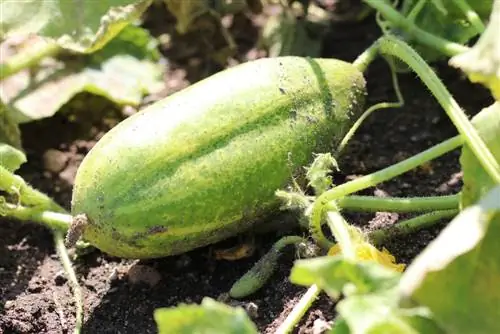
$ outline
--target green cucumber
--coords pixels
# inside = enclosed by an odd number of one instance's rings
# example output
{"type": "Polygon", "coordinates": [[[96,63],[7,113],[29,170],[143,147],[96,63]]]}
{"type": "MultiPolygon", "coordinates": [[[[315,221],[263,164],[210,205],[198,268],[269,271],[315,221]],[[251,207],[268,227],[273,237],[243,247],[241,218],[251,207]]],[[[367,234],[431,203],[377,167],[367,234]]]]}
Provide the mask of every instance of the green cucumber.
{"type": "Polygon", "coordinates": [[[333,59],[314,59],[289,56],[262,59],[245,63],[218,73],[164,99],[127,118],[103,136],[83,160],[76,175],[72,200],[72,214],[87,219],[82,238],[109,255],[127,258],[153,258],[177,254],[216,242],[247,230],[281,205],[275,194],[276,190],[285,188],[293,176],[302,181],[305,167],[313,160],[313,153],[330,152],[362,112],[366,91],[363,74],[349,63],[333,59]]]}

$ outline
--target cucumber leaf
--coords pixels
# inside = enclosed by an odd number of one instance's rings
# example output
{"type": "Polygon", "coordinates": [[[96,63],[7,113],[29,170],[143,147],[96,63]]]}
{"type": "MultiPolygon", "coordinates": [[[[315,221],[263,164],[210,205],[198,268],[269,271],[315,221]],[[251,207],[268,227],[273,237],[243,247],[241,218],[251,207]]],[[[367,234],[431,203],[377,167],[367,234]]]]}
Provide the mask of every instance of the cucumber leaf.
{"type": "Polygon", "coordinates": [[[137,26],[129,25],[124,29],[109,43],[103,48],[93,54],[74,57],[68,59],[58,58],[49,58],[44,60],[34,74],[28,70],[20,72],[0,82],[0,96],[11,109],[11,114],[15,122],[22,123],[51,116],[80,92],[87,92],[104,97],[119,105],[138,106],[144,94],[154,93],[164,88],[162,68],[158,63],[159,55],[155,39],[151,37],[147,31],[137,26]]]}
{"type": "Polygon", "coordinates": [[[425,307],[407,308],[409,309],[401,308],[398,304],[398,298],[394,289],[385,293],[381,293],[351,296],[339,302],[336,309],[341,316],[344,323],[339,327],[334,327],[330,333],[332,334],[349,333],[366,333],[383,334],[387,333],[416,334],[424,333],[429,334],[444,334],[445,332],[433,321],[431,313],[425,307]],[[347,333],[344,327],[348,327],[347,333]]]}
{"type": "Polygon", "coordinates": [[[500,101],[500,40],[498,35],[500,31],[500,1],[497,0],[494,4],[493,10],[491,14],[490,21],[485,31],[476,44],[467,52],[458,55],[450,59],[450,64],[461,69],[468,74],[469,79],[473,82],[479,82],[489,88],[497,101],[500,101]]]}
{"type": "Polygon", "coordinates": [[[21,151],[7,144],[0,142],[0,166],[2,166],[10,172],[14,172],[23,164],[28,161],[25,154],[21,151]]]}
{"type": "Polygon", "coordinates": [[[7,107],[0,99],[0,143],[4,143],[14,147],[15,148],[20,149],[22,148],[21,143],[21,135],[20,130],[18,124],[14,120],[7,107]]]}
{"type": "Polygon", "coordinates": [[[402,277],[399,285],[401,294],[407,300],[428,307],[437,323],[449,333],[463,334],[468,333],[500,333],[500,290],[495,287],[500,276],[500,244],[497,239],[500,234],[500,186],[496,186],[480,199],[478,203],[465,208],[413,262],[402,277]]]}
{"type": "MultiPolygon", "coordinates": [[[[485,194],[494,187],[494,183],[488,173],[483,169],[481,164],[474,154],[467,145],[464,145],[461,152],[460,161],[463,173],[463,187],[461,193],[461,207],[467,207],[475,203],[485,194]]],[[[497,102],[492,105],[484,109],[473,118],[472,122],[477,129],[479,134],[497,161],[500,161],[500,141],[499,137],[500,131],[500,102],[497,102]]]]}
{"type": "Polygon", "coordinates": [[[257,334],[257,329],[246,313],[241,307],[233,308],[224,304],[217,302],[211,298],[205,297],[200,305],[188,305],[182,304],[173,308],[164,308],[156,309],[154,313],[154,318],[157,325],[159,334],[190,334],[194,333],[199,334],[205,333],[230,334],[257,334]]]}
{"type": "Polygon", "coordinates": [[[55,40],[61,47],[80,53],[91,53],[101,48],[131,22],[137,19],[148,8],[152,0],[123,0],[89,1],[80,0],[74,1],[34,0],[2,0],[0,4],[0,37],[4,38],[16,35],[37,34],[55,40]]]}
{"type": "Polygon", "coordinates": [[[271,16],[267,19],[260,38],[259,44],[268,51],[268,57],[287,56],[291,55],[300,56],[318,57],[321,52],[322,42],[322,38],[326,32],[325,26],[327,22],[313,22],[309,20],[309,15],[302,19],[298,19],[291,9],[284,9],[279,14],[271,16]]]}
{"type": "Polygon", "coordinates": [[[340,316],[336,321],[335,325],[330,332],[331,334],[356,333],[403,333],[407,334],[418,333],[443,333],[433,320],[432,315],[425,307],[405,308],[400,306],[397,288],[401,274],[379,263],[372,261],[351,261],[339,256],[327,256],[311,259],[296,261],[289,279],[296,284],[308,286],[315,284],[335,299],[343,293],[345,297],[337,304],[336,309],[340,316]]]}
{"type": "MultiPolygon", "coordinates": [[[[468,22],[464,14],[456,4],[455,1],[447,0],[445,1],[426,1],[423,7],[415,18],[414,23],[419,27],[432,34],[440,37],[463,45],[480,33],[468,22]]],[[[403,38],[412,45],[419,54],[427,61],[435,61],[445,57],[439,52],[432,48],[414,42],[411,37],[403,32],[400,32],[403,38]]],[[[467,0],[468,4],[478,15],[483,21],[488,21],[494,0],[467,0]]],[[[401,11],[404,16],[408,15],[420,0],[407,0],[402,3],[402,7],[401,11]]]]}
{"type": "Polygon", "coordinates": [[[396,285],[401,274],[398,272],[371,261],[351,261],[339,256],[324,256],[311,259],[297,260],[294,265],[291,272],[290,277],[291,282],[298,285],[309,286],[315,284],[326,292],[332,297],[336,298],[342,293],[347,293],[343,288],[349,284],[349,290],[352,294],[354,291],[358,294],[388,290],[396,285]]]}
{"type": "Polygon", "coordinates": [[[188,31],[191,24],[196,18],[208,12],[210,8],[208,0],[189,1],[182,0],[164,0],[165,3],[169,11],[175,16],[177,21],[176,25],[176,29],[180,34],[184,34],[188,31]]]}

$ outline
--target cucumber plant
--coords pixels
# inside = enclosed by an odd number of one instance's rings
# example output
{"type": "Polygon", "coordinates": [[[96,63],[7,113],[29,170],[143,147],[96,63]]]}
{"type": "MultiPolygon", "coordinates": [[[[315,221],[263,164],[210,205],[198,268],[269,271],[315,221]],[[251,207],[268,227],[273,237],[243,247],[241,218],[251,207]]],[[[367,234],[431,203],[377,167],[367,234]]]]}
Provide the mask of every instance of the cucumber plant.
{"type": "MultiPolygon", "coordinates": [[[[460,65],[467,54],[485,56],[490,69],[476,69],[470,78],[485,82],[498,100],[498,43],[492,36],[499,26],[500,0],[495,1],[490,21],[474,49],[461,44],[475,35],[468,30],[467,37],[453,42],[419,28],[419,12],[432,11],[426,1],[408,1],[402,15],[386,2],[366,0],[386,21],[381,21],[385,34],[351,64],[336,60],[287,57],[255,61],[220,73],[164,100],[129,118],[108,133],[85,159],[78,172],[70,215],[14,173],[24,158],[12,148],[3,149],[0,170],[0,214],[24,220],[38,221],[53,229],[58,252],[69,275],[76,294],[81,294],[62,241],[62,234],[69,230],[67,238],[70,244],[80,237],[106,252],[122,257],[147,258],[177,254],[239,233],[284,201],[284,208],[300,209],[313,241],[328,256],[296,262],[290,278],[293,282],[311,287],[281,327],[280,332],[289,332],[322,290],[336,300],[343,294],[347,297],[337,307],[341,316],[332,329],[333,333],[367,332],[381,325],[404,333],[431,327],[431,333],[458,328],[450,319],[453,311],[439,309],[428,296],[429,284],[414,279],[420,271],[410,265],[407,276],[399,274],[402,269],[390,255],[377,249],[391,233],[408,233],[442,219],[455,217],[447,236],[463,215],[472,213],[478,222],[481,218],[483,235],[490,231],[485,226],[498,224],[498,188],[500,177],[498,138],[500,113],[497,102],[470,121],[458,104],[416,49],[431,48],[428,59],[454,55],[454,64],[460,65]],[[458,130],[458,135],[394,165],[340,185],[334,185],[328,174],[359,124],[376,109],[402,105],[402,101],[374,105],[361,114],[364,91],[363,73],[377,56],[384,56],[392,66],[403,64],[416,73],[440,104],[458,130]],[[395,177],[461,146],[464,188],[460,195],[412,198],[378,198],[354,194],[395,177]],[[366,235],[343,219],[342,210],[419,212],[423,215],[400,223],[389,231],[380,230],[366,235]],[[356,312],[371,319],[365,328],[360,327],[356,312]],[[419,308],[405,305],[412,296],[418,299],[419,308]],[[313,188],[315,196],[306,196],[303,190],[307,184],[313,188]],[[334,238],[328,238],[323,231],[323,224],[328,224],[334,238]],[[392,315],[383,323],[375,311],[392,315]],[[373,306],[374,313],[359,307],[364,303],[373,306]],[[141,145],[134,149],[130,143],[139,140],[141,145]],[[130,180],[123,180],[123,173],[133,175],[130,180]],[[170,120],[167,132],[161,122],[170,120]],[[213,94],[212,85],[223,88],[213,94]],[[404,39],[417,44],[415,50],[404,39]],[[143,164],[147,173],[137,172],[143,164]]],[[[280,251],[285,245],[305,242],[303,237],[288,236],[278,242],[254,268],[231,288],[230,295],[241,298],[256,291],[271,274],[280,251]]],[[[476,34],[483,32],[480,15],[465,0],[455,0],[454,4],[474,26],[476,34]]],[[[162,333],[167,318],[180,310],[156,310],[155,317],[162,333]]],[[[81,295],[77,299],[77,331],[82,324],[81,295]]],[[[207,301],[204,305],[216,312],[229,312],[207,301]]],[[[494,329],[496,325],[484,321],[486,330],[494,329]]],[[[256,329],[249,324],[244,331],[251,333],[256,329]]],[[[447,9],[438,0],[436,9],[447,9]]]]}

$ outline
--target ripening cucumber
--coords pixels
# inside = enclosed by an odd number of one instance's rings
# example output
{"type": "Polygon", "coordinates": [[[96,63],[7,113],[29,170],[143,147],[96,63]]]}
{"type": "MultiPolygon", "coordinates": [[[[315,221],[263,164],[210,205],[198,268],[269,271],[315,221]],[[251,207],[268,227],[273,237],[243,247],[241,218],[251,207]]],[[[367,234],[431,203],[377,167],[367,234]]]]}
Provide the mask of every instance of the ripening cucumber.
{"type": "Polygon", "coordinates": [[[362,112],[366,93],[365,80],[362,73],[350,63],[334,59],[314,59],[289,56],[261,59],[241,64],[213,75],[144,109],[123,121],[104,135],[85,157],[77,171],[72,198],[72,215],[84,215],[88,223],[83,229],[83,239],[105,252],[115,256],[127,258],[153,258],[177,254],[216,242],[245,231],[281,205],[275,195],[276,190],[285,188],[294,175],[301,183],[304,167],[313,161],[313,154],[332,151],[362,112]]]}

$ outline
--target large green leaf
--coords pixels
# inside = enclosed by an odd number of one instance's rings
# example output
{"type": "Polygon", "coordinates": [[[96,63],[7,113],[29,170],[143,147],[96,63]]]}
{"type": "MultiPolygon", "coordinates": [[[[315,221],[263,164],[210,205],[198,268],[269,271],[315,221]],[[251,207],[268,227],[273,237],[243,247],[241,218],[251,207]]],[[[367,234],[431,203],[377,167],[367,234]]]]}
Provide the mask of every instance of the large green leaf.
{"type": "Polygon", "coordinates": [[[307,17],[300,19],[296,17],[294,12],[290,9],[284,8],[281,13],[269,17],[263,29],[259,43],[268,50],[269,57],[286,56],[292,55],[297,56],[302,56],[317,57],[321,54],[322,38],[327,31],[325,22],[322,23],[312,22],[307,17]]]}
{"type": "Polygon", "coordinates": [[[14,172],[23,164],[27,161],[25,154],[21,151],[7,144],[0,142],[0,166],[2,166],[10,172],[14,172]]]}
{"type": "Polygon", "coordinates": [[[21,134],[18,125],[14,120],[11,114],[8,110],[8,107],[4,104],[0,97],[0,143],[8,144],[14,147],[14,148],[21,149],[21,134]]]}
{"type": "Polygon", "coordinates": [[[389,289],[397,284],[400,273],[389,269],[375,262],[369,261],[350,261],[340,256],[326,256],[310,259],[300,260],[296,261],[292,269],[290,277],[290,281],[295,284],[308,286],[315,284],[319,287],[327,292],[330,296],[336,298],[343,292],[346,285],[350,285],[350,291],[360,294],[389,289]]]}
{"type": "MultiPolygon", "coordinates": [[[[500,244],[498,240],[500,236],[500,186],[496,186],[467,145],[463,146],[460,160],[462,167],[464,184],[461,197],[461,205],[463,210],[431,244],[417,258],[403,275],[400,286],[402,293],[415,301],[430,308],[435,319],[450,333],[500,333],[500,290],[495,288],[500,276],[500,244]]],[[[484,141],[495,157],[500,161],[500,105],[498,102],[482,111],[471,120],[484,141]]]]}
{"type": "Polygon", "coordinates": [[[496,0],[493,6],[490,21],[485,31],[474,46],[468,51],[458,55],[450,59],[450,64],[459,68],[466,72],[471,81],[481,83],[488,87],[497,101],[500,101],[500,39],[498,35],[500,31],[500,1],[496,0]]]}
{"type": "Polygon", "coordinates": [[[205,297],[200,305],[181,305],[177,307],[156,309],[154,313],[154,318],[157,324],[159,334],[257,334],[257,329],[244,310],[240,307],[234,308],[205,297]]]}
{"type": "Polygon", "coordinates": [[[106,0],[94,1],[76,0],[72,1],[68,0],[1,0],[0,5],[0,37],[7,37],[20,34],[36,34],[56,40],[60,46],[78,52],[92,52],[101,48],[131,22],[138,18],[148,7],[152,0],[106,0]]]}
{"type": "Polygon", "coordinates": [[[336,308],[342,318],[345,322],[338,327],[334,327],[330,334],[338,334],[345,333],[345,327],[349,328],[348,333],[357,333],[384,334],[388,333],[397,334],[444,334],[445,332],[433,321],[430,313],[427,309],[420,307],[407,309],[399,307],[398,302],[398,298],[394,291],[388,291],[383,293],[350,296],[339,302],[336,308]]]}
{"type": "MultiPolygon", "coordinates": [[[[475,203],[487,192],[495,186],[490,176],[483,168],[481,164],[474,154],[467,145],[463,145],[462,152],[460,159],[463,173],[463,181],[464,183],[461,194],[461,206],[466,207],[475,203]]],[[[500,102],[497,102],[492,105],[484,109],[474,117],[472,121],[478,130],[480,136],[484,141],[496,160],[500,162],[500,102]]]]}
{"type": "Polygon", "coordinates": [[[464,209],[414,261],[408,268],[400,282],[400,288],[401,294],[411,301],[427,307],[431,310],[433,317],[447,332],[456,334],[487,333],[500,333],[500,289],[497,288],[500,276],[500,245],[498,241],[500,236],[500,185],[487,193],[479,202],[464,209]]]}
{"type": "Polygon", "coordinates": [[[138,106],[144,94],[156,92],[164,87],[162,67],[157,62],[159,56],[155,39],[151,37],[147,31],[139,27],[129,25],[124,29],[109,43],[103,48],[92,54],[65,60],[51,58],[45,60],[34,74],[27,69],[0,82],[0,96],[11,109],[11,114],[16,122],[21,123],[52,116],[57,111],[77,94],[84,91],[103,96],[120,105],[138,106]]]}
{"type": "MultiPolygon", "coordinates": [[[[457,6],[455,1],[450,0],[434,1],[426,1],[423,7],[415,18],[415,24],[426,31],[440,37],[457,43],[464,44],[474,37],[479,35],[478,31],[467,21],[465,15],[457,6]]],[[[467,2],[472,9],[476,11],[479,16],[482,20],[487,21],[492,10],[493,0],[468,0],[467,2]]],[[[413,43],[411,37],[402,32],[401,33],[412,45],[419,53],[422,57],[428,61],[433,61],[443,57],[442,53],[431,48],[417,43],[413,43]]],[[[402,12],[404,16],[408,15],[415,6],[419,0],[405,0],[402,5],[402,12]]]]}

